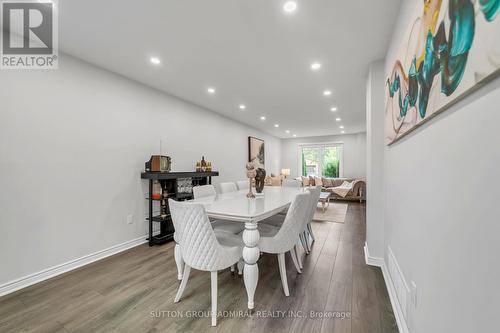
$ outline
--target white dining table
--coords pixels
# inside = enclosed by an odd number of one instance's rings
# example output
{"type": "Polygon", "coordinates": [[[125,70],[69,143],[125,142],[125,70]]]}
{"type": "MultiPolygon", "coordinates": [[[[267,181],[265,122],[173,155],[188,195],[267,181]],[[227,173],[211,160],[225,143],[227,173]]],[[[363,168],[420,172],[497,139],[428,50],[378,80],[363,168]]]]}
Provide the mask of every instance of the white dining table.
{"type": "Polygon", "coordinates": [[[234,223],[244,223],[243,239],[244,245],[242,256],[244,260],[244,265],[243,276],[248,298],[248,309],[254,309],[254,296],[258,281],[259,270],[257,262],[260,255],[260,251],[258,246],[260,237],[258,229],[258,222],[277,214],[289,207],[295,196],[304,191],[302,188],[282,187],[270,187],[265,187],[262,194],[256,194],[256,198],[247,198],[248,190],[227,193],[190,200],[192,202],[202,203],[209,217],[214,219],[234,221],[234,223]]]}

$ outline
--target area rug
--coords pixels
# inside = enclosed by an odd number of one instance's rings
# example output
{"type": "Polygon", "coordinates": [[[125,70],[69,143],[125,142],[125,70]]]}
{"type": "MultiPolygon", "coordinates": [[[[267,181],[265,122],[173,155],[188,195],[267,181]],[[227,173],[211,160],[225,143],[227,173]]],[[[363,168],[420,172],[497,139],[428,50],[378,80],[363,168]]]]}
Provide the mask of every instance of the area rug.
{"type": "Polygon", "coordinates": [[[318,204],[314,215],[313,220],[318,221],[333,222],[340,223],[344,223],[347,211],[348,205],[347,203],[330,202],[329,206],[325,208],[325,212],[324,213],[321,204],[318,204]]]}

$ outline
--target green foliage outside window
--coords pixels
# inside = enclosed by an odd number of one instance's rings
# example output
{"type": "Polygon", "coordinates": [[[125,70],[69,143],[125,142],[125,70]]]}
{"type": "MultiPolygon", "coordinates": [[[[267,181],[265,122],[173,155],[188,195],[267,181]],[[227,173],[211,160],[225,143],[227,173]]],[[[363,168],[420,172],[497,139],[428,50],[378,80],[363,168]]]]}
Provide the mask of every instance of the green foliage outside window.
{"type": "Polygon", "coordinates": [[[301,153],[301,172],[302,176],[314,175],[319,176],[317,172],[321,171],[321,176],[335,178],[339,177],[340,171],[340,148],[333,146],[324,146],[322,147],[303,147],[301,153]]]}
{"type": "Polygon", "coordinates": [[[337,178],[339,177],[339,161],[337,160],[338,161],[328,162],[326,165],[323,171],[323,175],[324,177],[337,178]]]}
{"type": "Polygon", "coordinates": [[[338,147],[325,147],[323,151],[323,168],[322,173],[324,177],[332,177],[336,178],[339,177],[340,165],[340,153],[338,147]]]}
{"type": "Polygon", "coordinates": [[[303,150],[302,153],[302,176],[307,176],[307,168],[305,159],[303,150]]]}

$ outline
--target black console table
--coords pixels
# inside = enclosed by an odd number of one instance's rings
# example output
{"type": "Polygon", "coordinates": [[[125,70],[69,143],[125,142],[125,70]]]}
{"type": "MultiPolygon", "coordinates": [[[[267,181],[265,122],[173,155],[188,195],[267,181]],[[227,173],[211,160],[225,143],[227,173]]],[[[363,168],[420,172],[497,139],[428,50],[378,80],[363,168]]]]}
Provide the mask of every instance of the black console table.
{"type": "Polygon", "coordinates": [[[141,178],[149,181],[149,195],[147,199],[149,204],[149,213],[147,219],[149,223],[149,244],[150,246],[163,244],[173,239],[174,229],[168,205],[168,199],[170,198],[181,201],[193,198],[192,190],[189,185],[194,186],[211,184],[211,177],[220,175],[215,171],[210,172],[145,172],[141,173],[141,178]],[[160,183],[162,191],[160,199],[153,199],[153,185],[156,180],[160,183]],[[156,216],[153,211],[153,204],[156,200],[160,205],[160,213],[156,216]],[[159,225],[159,232],[154,230],[156,225],[159,225]]]}

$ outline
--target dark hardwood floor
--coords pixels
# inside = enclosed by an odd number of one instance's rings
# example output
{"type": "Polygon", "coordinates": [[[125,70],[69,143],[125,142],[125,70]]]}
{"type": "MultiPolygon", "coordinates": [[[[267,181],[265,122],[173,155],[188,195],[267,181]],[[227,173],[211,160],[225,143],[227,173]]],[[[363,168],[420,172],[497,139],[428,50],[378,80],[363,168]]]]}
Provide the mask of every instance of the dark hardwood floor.
{"type": "Polygon", "coordinates": [[[218,319],[218,327],[210,328],[210,274],[193,270],[181,303],[174,304],[173,300],[179,284],[173,256],[173,244],[150,248],[144,245],[0,298],[0,332],[178,332],[203,332],[210,331],[233,332],[353,332],[385,333],[398,331],[380,268],[367,266],[364,261],[363,247],[365,239],[365,204],[354,203],[349,205],[345,224],[316,222],[312,225],[317,239],[310,255],[303,255],[304,269],[302,274],[297,274],[287,254],[287,266],[290,297],[285,297],[282,291],[276,256],[263,255],[259,261],[259,281],[255,297],[256,309],[251,314],[246,311],[247,300],[242,278],[231,274],[228,270],[219,273],[218,311],[233,311],[218,319]],[[345,318],[312,318],[310,311],[320,314],[345,318]]]}

